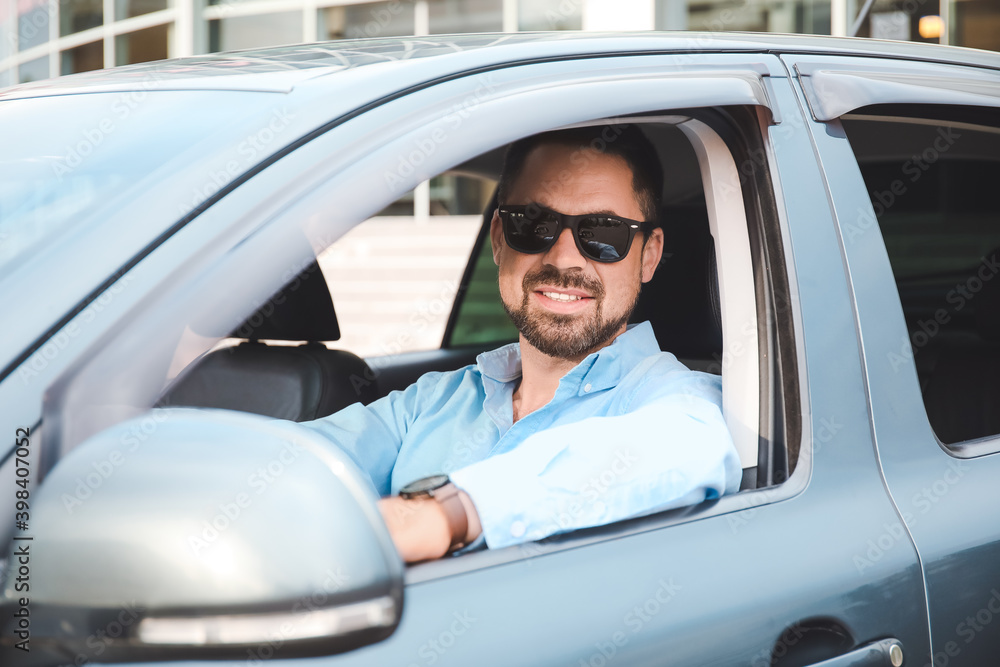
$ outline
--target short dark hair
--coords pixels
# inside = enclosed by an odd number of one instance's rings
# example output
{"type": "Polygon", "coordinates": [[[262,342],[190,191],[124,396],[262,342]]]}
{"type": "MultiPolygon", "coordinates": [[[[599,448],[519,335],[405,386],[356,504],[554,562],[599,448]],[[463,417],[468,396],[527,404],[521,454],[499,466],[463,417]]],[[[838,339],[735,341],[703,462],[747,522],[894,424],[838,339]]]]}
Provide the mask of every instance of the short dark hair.
{"type": "Polygon", "coordinates": [[[622,124],[618,125],[599,125],[550,131],[525,137],[511,144],[506,153],[498,187],[498,203],[505,204],[511,189],[523,170],[525,161],[533,149],[543,144],[559,144],[583,150],[588,149],[601,153],[621,157],[631,170],[633,177],[632,183],[636,198],[645,218],[644,233],[659,225],[658,217],[660,207],[662,184],[662,169],[655,149],[640,129],[634,125],[622,124]]]}

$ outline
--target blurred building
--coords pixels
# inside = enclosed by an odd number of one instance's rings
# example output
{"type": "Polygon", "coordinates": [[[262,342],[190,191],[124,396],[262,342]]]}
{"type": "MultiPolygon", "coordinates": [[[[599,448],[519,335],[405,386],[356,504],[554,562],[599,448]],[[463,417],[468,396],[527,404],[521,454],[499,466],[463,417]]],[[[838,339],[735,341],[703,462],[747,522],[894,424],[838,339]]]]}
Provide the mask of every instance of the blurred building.
{"type": "MultiPolygon", "coordinates": [[[[655,29],[730,30],[822,34],[851,34],[850,17],[856,17],[867,0],[389,0],[378,2],[343,0],[0,0],[0,86],[113,66],[202,53],[331,39],[468,32],[535,30],[643,30],[655,29]]],[[[855,33],[861,36],[947,43],[1000,51],[1000,2],[996,0],[874,0],[855,33]]]]}

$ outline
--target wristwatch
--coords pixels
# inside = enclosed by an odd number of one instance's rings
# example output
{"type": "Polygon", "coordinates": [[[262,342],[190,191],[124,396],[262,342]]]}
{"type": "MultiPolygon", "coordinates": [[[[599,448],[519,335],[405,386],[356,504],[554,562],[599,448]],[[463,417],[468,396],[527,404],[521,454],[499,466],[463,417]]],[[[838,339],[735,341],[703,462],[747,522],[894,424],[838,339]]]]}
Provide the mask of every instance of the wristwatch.
{"type": "Polygon", "coordinates": [[[448,521],[451,538],[449,552],[465,546],[465,541],[468,531],[468,518],[463,504],[459,496],[459,492],[446,474],[439,474],[426,477],[410,483],[400,489],[399,496],[405,499],[432,498],[440,505],[448,521]]]}

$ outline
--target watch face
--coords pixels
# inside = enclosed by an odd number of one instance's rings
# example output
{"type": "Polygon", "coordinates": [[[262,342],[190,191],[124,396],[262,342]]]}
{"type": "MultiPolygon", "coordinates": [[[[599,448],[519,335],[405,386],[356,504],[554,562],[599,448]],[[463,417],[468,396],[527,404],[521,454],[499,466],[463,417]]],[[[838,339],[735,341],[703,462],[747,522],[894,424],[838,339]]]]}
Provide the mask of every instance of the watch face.
{"type": "Polygon", "coordinates": [[[434,475],[417,480],[401,488],[399,493],[408,495],[424,493],[437,489],[447,484],[450,481],[448,475],[442,474],[434,475]]]}

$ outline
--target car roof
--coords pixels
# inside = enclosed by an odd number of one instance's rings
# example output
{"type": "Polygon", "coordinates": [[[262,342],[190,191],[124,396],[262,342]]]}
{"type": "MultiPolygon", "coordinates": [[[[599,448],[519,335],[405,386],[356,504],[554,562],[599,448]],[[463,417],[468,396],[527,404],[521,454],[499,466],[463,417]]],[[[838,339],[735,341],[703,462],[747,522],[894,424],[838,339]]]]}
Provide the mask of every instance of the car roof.
{"type": "Polygon", "coordinates": [[[289,92],[300,82],[367,65],[400,61],[435,61],[434,71],[446,64],[455,70],[529,60],[558,59],[591,56],[654,53],[787,53],[887,58],[970,65],[1000,70],[1000,54],[981,50],[922,43],[792,34],[717,32],[636,32],[601,33],[560,31],[554,32],[488,33],[344,40],[195,56],[95,71],[21,85],[0,92],[0,100],[88,92],[110,92],[142,89],[153,76],[160,90],[215,90],[289,92]]]}

